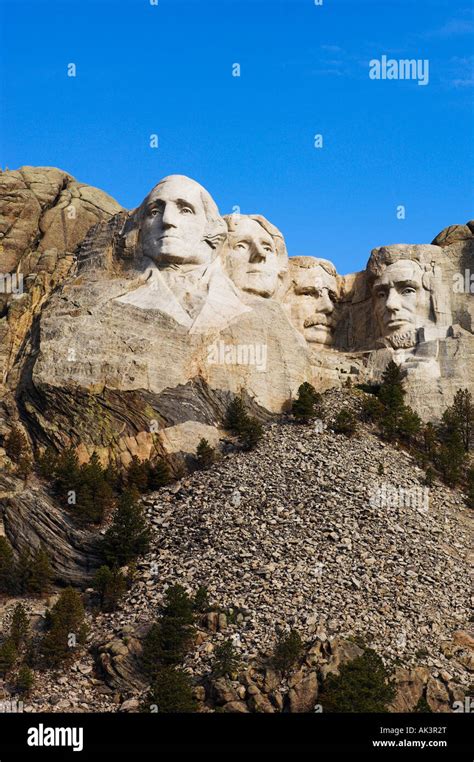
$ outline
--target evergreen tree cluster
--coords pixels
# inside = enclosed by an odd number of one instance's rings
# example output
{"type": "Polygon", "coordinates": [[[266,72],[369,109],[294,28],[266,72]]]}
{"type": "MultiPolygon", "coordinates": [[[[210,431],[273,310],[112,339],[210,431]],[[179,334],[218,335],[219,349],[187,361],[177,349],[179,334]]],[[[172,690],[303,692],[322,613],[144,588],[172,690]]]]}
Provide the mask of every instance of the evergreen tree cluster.
{"type": "Polygon", "coordinates": [[[383,436],[390,441],[396,440],[409,444],[414,451],[418,453],[422,462],[427,465],[425,483],[429,486],[433,484],[436,469],[448,485],[465,484],[468,505],[473,505],[473,469],[468,467],[468,454],[471,448],[474,428],[474,407],[471,393],[466,389],[460,389],[456,392],[453,403],[444,413],[440,424],[427,423],[423,426],[419,416],[404,403],[405,392],[403,386],[401,368],[392,361],[388,365],[383,374],[381,384],[373,389],[371,396],[365,400],[362,414],[364,420],[374,422],[378,425],[383,436]]]}
{"type": "Polygon", "coordinates": [[[73,447],[63,450],[58,456],[50,447],[41,455],[38,461],[40,474],[52,482],[55,493],[64,505],[70,508],[72,514],[79,523],[86,525],[100,525],[112,512],[116,505],[118,495],[124,490],[142,492],[155,490],[168,483],[171,479],[168,467],[164,461],[160,459],[153,463],[149,460],[140,460],[134,455],[126,471],[122,476],[111,464],[105,469],[101,464],[97,454],[93,453],[89,461],[80,465],[75,451],[73,447]]]}
{"type": "Polygon", "coordinates": [[[0,537],[0,594],[11,595],[29,595],[40,596],[48,592],[53,578],[53,572],[48,554],[43,546],[33,550],[22,550],[16,562],[12,548],[6,537],[0,537]]]}

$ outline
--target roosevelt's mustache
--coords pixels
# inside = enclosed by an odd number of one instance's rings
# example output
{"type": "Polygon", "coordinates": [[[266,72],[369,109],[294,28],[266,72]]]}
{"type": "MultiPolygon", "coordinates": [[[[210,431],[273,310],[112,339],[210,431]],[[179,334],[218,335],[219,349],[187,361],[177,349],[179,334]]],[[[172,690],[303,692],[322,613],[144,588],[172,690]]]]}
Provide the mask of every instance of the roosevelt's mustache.
{"type": "Polygon", "coordinates": [[[309,328],[315,326],[323,326],[333,329],[334,325],[332,318],[321,314],[317,315],[319,314],[306,318],[304,322],[304,328],[309,328]]]}

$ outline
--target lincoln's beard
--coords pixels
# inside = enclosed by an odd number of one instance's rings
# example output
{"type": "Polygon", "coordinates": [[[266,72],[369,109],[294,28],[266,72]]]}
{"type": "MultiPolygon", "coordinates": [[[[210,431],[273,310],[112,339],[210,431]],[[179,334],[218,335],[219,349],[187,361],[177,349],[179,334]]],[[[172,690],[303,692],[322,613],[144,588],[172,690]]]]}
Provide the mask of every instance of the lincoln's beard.
{"type": "Polygon", "coordinates": [[[412,329],[393,333],[384,337],[384,342],[388,344],[395,349],[406,349],[414,347],[417,343],[418,331],[414,326],[412,329]]]}

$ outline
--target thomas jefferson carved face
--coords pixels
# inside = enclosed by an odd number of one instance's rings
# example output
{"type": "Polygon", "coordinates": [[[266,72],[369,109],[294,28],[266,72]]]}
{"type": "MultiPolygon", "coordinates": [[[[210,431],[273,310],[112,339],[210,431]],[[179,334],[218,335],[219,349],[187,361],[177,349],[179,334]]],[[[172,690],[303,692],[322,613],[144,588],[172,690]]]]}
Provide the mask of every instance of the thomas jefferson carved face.
{"type": "Polygon", "coordinates": [[[255,219],[242,215],[237,220],[229,223],[228,244],[226,262],[229,275],[238,288],[246,292],[266,298],[272,297],[277,289],[278,281],[283,269],[281,257],[278,252],[274,238],[262,224],[255,219]]]}
{"type": "Polygon", "coordinates": [[[205,189],[195,181],[183,176],[175,175],[164,179],[153,189],[144,201],[140,209],[140,243],[142,254],[151,259],[160,267],[187,265],[200,265],[209,263],[215,256],[214,249],[219,239],[223,239],[225,232],[225,226],[212,199],[205,189]],[[222,233],[216,235],[220,227],[222,233]]]}
{"type": "Polygon", "coordinates": [[[331,345],[333,341],[333,334],[335,326],[335,317],[334,313],[338,290],[336,271],[330,262],[309,257],[296,257],[290,260],[290,268],[292,284],[292,291],[289,298],[292,321],[308,342],[315,345],[331,345]]]}
{"type": "Polygon", "coordinates": [[[418,328],[428,323],[430,314],[430,292],[423,286],[423,270],[416,261],[401,259],[396,262],[387,266],[376,279],[373,286],[374,310],[381,334],[385,337],[401,334],[418,328]]]}

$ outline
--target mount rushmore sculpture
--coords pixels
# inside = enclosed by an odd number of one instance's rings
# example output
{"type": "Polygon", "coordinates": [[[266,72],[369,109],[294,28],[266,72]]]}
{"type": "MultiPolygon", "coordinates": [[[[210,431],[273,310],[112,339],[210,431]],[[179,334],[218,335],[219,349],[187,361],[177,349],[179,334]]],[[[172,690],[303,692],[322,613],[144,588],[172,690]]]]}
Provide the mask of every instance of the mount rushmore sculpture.
{"type": "MultiPolygon", "coordinates": [[[[471,289],[455,288],[456,277],[474,270],[474,222],[445,229],[431,245],[392,245],[373,249],[365,271],[342,276],[326,258],[305,256],[288,257],[283,234],[263,216],[238,214],[222,216],[208,191],[190,178],[174,174],[158,182],[135,211],[126,212],[107,197],[107,209],[87,233],[77,234],[73,253],[68,240],[67,209],[78,207],[77,193],[58,200],[65,240],[42,252],[36,264],[52,254],[67,267],[39,287],[37,267],[30,268],[30,289],[8,302],[3,354],[4,388],[15,394],[21,414],[38,445],[73,443],[86,459],[94,450],[127,463],[134,453],[147,458],[158,452],[192,451],[202,436],[217,442],[223,411],[233,395],[243,394],[249,406],[263,417],[286,410],[302,382],[309,381],[320,391],[350,380],[355,383],[377,381],[391,358],[403,366],[409,403],[426,419],[438,418],[460,386],[473,388],[473,310],[471,289]],[[23,322],[22,334],[13,322],[15,313],[23,322]],[[40,290],[34,305],[32,285],[40,290]]],[[[31,254],[31,243],[19,253],[11,243],[9,256],[19,271],[31,254]]],[[[2,242],[8,250],[10,227],[2,242]]],[[[72,179],[68,175],[65,187],[72,189],[72,179]]]]}

